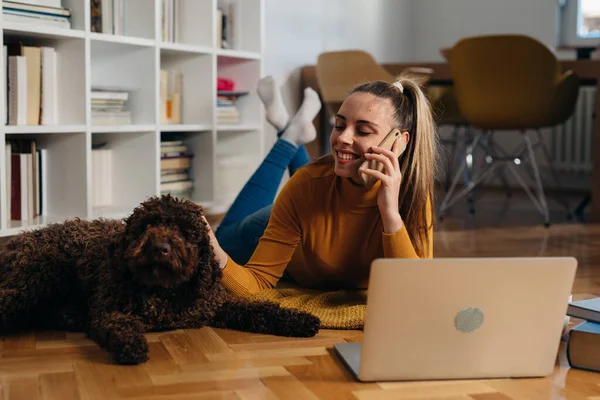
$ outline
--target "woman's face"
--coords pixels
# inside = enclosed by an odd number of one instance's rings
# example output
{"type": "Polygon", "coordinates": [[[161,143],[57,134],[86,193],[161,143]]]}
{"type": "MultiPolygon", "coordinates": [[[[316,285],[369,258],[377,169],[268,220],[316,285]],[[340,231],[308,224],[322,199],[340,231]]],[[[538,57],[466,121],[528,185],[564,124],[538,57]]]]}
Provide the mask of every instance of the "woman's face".
{"type": "MultiPolygon", "coordinates": [[[[392,103],[389,99],[380,98],[372,94],[359,92],[351,94],[344,102],[335,117],[334,127],[330,137],[330,144],[335,162],[335,172],[338,176],[358,179],[352,179],[360,183],[358,169],[365,160],[363,155],[370,151],[371,147],[378,145],[395,126],[394,116],[395,112],[392,103]]],[[[407,132],[400,140],[408,140],[407,132]]]]}

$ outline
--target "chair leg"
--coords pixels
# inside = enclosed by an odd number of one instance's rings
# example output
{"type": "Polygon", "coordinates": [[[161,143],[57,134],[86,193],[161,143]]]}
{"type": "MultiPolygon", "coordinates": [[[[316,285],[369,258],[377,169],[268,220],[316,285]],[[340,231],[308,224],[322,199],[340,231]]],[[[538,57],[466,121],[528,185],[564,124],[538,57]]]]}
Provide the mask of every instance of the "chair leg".
{"type": "MultiPolygon", "coordinates": [[[[465,158],[467,162],[463,177],[465,187],[468,187],[473,181],[476,172],[474,167],[475,163],[475,156],[474,152],[478,143],[474,145],[466,148],[465,154],[465,158]]],[[[475,189],[473,186],[472,190],[468,194],[467,202],[469,213],[474,214],[475,210],[475,189]]],[[[473,143],[474,137],[470,129],[467,126],[466,140],[473,143]]]]}
{"type": "Polygon", "coordinates": [[[572,213],[580,219],[583,219],[584,213],[585,208],[586,208],[591,200],[591,194],[588,194],[577,206],[572,213]]]}
{"type": "MultiPolygon", "coordinates": [[[[484,170],[480,172],[477,176],[473,176],[465,187],[453,197],[454,191],[458,182],[462,177],[465,170],[472,167],[472,158],[465,156],[459,169],[456,173],[450,188],[443,199],[438,212],[439,219],[443,220],[446,210],[459,200],[464,197],[471,194],[474,189],[482,182],[495,170],[497,166],[496,164],[488,164],[484,170]]],[[[477,134],[471,144],[467,146],[467,155],[472,153],[474,148],[476,148],[483,134],[477,134]]]]}
{"type": "MultiPolygon", "coordinates": [[[[512,190],[509,184],[503,169],[496,169],[496,176],[500,181],[506,193],[507,197],[512,197],[512,190]]],[[[497,150],[497,145],[493,139],[493,135],[491,135],[489,140],[488,147],[492,157],[497,158],[501,156],[497,150]]]]}
{"type": "Polygon", "coordinates": [[[529,155],[530,160],[533,170],[537,186],[540,205],[542,209],[542,213],[544,217],[545,222],[545,226],[549,226],[550,224],[549,212],[543,188],[539,171],[534,152],[531,140],[524,130],[522,133],[524,137],[529,155]]]}

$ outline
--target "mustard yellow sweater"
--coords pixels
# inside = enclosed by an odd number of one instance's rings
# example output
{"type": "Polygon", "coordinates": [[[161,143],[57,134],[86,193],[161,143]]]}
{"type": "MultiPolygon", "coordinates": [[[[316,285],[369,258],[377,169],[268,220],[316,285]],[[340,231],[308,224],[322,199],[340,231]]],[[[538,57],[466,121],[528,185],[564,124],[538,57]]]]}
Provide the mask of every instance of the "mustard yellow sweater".
{"type": "MultiPolygon", "coordinates": [[[[309,164],[295,173],[284,186],[274,203],[269,223],[252,257],[244,267],[229,259],[225,267],[222,283],[229,291],[240,296],[252,295],[263,289],[274,287],[285,270],[298,284],[308,288],[323,289],[363,289],[367,287],[371,262],[376,258],[419,258],[404,225],[399,231],[390,234],[384,233],[381,216],[377,204],[377,192],[380,186],[379,182],[369,190],[354,184],[347,179],[336,176],[331,165],[309,164]]],[[[430,242],[428,258],[432,257],[432,232],[430,227],[428,233],[430,242]]],[[[427,225],[431,226],[431,210],[429,206],[427,214],[427,225]]]]}

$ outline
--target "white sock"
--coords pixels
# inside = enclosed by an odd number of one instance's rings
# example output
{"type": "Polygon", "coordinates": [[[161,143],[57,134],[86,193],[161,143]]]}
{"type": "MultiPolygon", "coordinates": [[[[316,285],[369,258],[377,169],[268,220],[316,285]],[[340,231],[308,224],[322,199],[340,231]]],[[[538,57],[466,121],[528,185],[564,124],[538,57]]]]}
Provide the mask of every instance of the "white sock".
{"type": "Polygon", "coordinates": [[[304,99],[302,104],[297,112],[292,118],[288,126],[285,131],[281,136],[281,138],[297,146],[310,142],[316,138],[316,130],[313,124],[313,121],[321,108],[321,103],[318,94],[311,88],[309,87],[304,90],[304,99]]]}
{"type": "Polygon", "coordinates": [[[289,115],[284,103],[276,82],[275,78],[271,76],[268,76],[259,80],[257,90],[258,95],[265,107],[267,120],[279,131],[283,130],[288,125],[289,115]]]}

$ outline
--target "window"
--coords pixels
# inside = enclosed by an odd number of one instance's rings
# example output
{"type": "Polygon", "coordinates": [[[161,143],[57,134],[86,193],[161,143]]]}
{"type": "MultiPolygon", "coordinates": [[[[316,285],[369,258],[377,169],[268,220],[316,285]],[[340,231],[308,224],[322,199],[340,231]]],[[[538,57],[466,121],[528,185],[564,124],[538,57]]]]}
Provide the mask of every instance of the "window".
{"type": "Polygon", "coordinates": [[[585,38],[600,38],[600,1],[596,0],[580,0],[578,24],[578,36],[585,38]]]}
{"type": "Polygon", "coordinates": [[[576,48],[578,53],[577,58],[589,58],[591,52],[600,46],[600,0],[559,0],[560,13],[559,26],[559,47],[576,48]]]}

